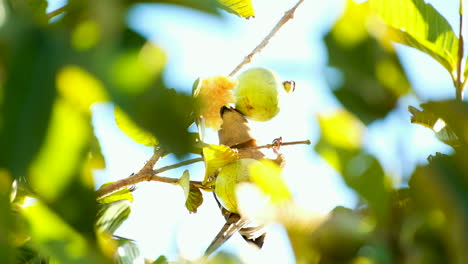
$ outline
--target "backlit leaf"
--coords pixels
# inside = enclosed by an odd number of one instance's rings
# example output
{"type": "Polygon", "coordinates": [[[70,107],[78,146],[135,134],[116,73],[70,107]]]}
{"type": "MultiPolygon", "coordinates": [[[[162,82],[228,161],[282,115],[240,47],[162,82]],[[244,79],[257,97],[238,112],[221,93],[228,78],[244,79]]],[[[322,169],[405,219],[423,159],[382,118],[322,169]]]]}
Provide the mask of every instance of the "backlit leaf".
{"type": "Polygon", "coordinates": [[[121,200],[113,202],[100,205],[97,215],[96,226],[100,232],[106,232],[112,235],[122,223],[127,219],[130,214],[131,210],[131,203],[127,200],[121,200]]]}
{"type": "MultiPolygon", "coordinates": [[[[124,188],[120,190],[112,193],[112,194],[105,196],[101,199],[98,200],[99,203],[105,204],[114,202],[122,200],[127,200],[131,202],[133,202],[133,195],[130,189],[128,188],[124,188]]],[[[107,183],[105,184],[104,184],[100,187],[102,188],[112,183],[107,183]]]]}
{"type": "Polygon", "coordinates": [[[206,184],[217,170],[234,161],[238,159],[238,153],[233,150],[227,146],[223,145],[210,145],[203,148],[203,155],[205,163],[205,177],[202,184],[206,184]]]}
{"type": "Polygon", "coordinates": [[[114,115],[117,126],[128,136],[134,141],[147,146],[154,146],[158,145],[158,141],[152,134],[145,130],[139,127],[122,109],[115,105],[114,110],[114,115]]]}
{"type": "Polygon", "coordinates": [[[22,209],[22,214],[25,217],[29,227],[31,238],[31,243],[39,252],[56,260],[61,263],[67,263],[74,264],[85,263],[94,264],[110,263],[110,261],[100,254],[97,250],[98,248],[88,242],[89,241],[75,230],[56,214],[40,201],[36,201],[33,205],[28,206],[22,209]]]}
{"type": "MultiPolygon", "coordinates": [[[[410,46],[419,50],[431,56],[444,66],[452,76],[455,76],[458,54],[458,39],[446,19],[429,4],[427,4],[422,0],[394,0],[390,1],[384,0],[369,0],[369,6],[372,13],[378,16],[385,25],[388,26],[388,31],[383,35],[390,40],[410,46]]],[[[376,30],[383,30],[381,28],[376,30]]]]}
{"type": "Polygon", "coordinates": [[[253,5],[251,0],[218,0],[228,11],[237,15],[244,18],[248,18],[255,17],[255,15],[253,5]]]}
{"type": "Polygon", "coordinates": [[[185,205],[188,210],[192,213],[196,213],[197,212],[197,208],[203,203],[203,197],[201,192],[200,189],[192,185],[190,185],[190,190],[189,195],[186,201],[185,205]]]}
{"type": "Polygon", "coordinates": [[[62,68],[57,75],[57,85],[58,93],[68,101],[74,104],[77,108],[90,113],[90,108],[94,103],[107,101],[108,97],[102,83],[84,69],[74,65],[69,65],[62,68]]]}
{"type": "Polygon", "coordinates": [[[184,192],[185,198],[185,200],[187,200],[189,196],[190,190],[190,175],[188,170],[185,170],[179,180],[178,183],[182,188],[184,192]]]}
{"type": "Polygon", "coordinates": [[[271,201],[277,204],[288,201],[292,198],[292,196],[286,184],[281,177],[281,168],[277,164],[272,161],[268,160],[260,160],[260,163],[253,163],[249,169],[250,173],[251,181],[258,187],[263,191],[263,193],[270,197],[271,201]]]}

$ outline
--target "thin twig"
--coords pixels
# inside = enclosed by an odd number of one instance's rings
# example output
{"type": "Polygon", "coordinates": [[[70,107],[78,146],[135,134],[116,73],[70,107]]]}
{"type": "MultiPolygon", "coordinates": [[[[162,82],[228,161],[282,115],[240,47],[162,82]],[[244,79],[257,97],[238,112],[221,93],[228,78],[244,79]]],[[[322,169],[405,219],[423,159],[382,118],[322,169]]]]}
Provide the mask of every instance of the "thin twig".
{"type": "Polygon", "coordinates": [[[459,33],[458,54],[457,69],[456,84],[455,82],[456,88],[456,99],[462,101],[463,99],[463,87],[465,82],[461,80],[463,75],[462,70],[462,64],[464,56],[464,50],[463,27],[463,6],[462,4],[463,0],[460,0],[459,13],[459,33]]]}
{"type": "Polygon", "coordinates": [[[258,146],[243,148],[244,149],[257,149],[268,148],[272,148],[278,146],[278,145],[283,146],[290,145],[305,144],[310,145],[311,143],[311,141],[309,140],[305,140],[301,141],[298,141],[286,142],[278,144],[275,143],[263,145],[262,146],[258,146]]]}
{"type": "Polygon", "coordinates": [[[184,166],[192,164],[198,162],[203,161],[203,158],[196,158],[192,159],[184,161],[171,165],[163,167],[162,167],[153,171],[153,172],[155,175],[166,171],[169,170],[184,166]]]}
{"type": "Polygon", "coordinates": [[[259,45],[256,46],[250,54],[246,56],[242,62],[228,75],[231,76],[231,77],[237,73],[243,66],[251,62],[252,58],[255,54],[260,52],[264,47],[266,47],[271,38],[277,33],[284,24],[294,17],[294,13],[297,8],[304,0],[299,0],[294,7],[293,6],[290,10],[286,11],[282,18],[279,20],[275,26],[270,32],[262,41],[259,45]]]}
{"type": "Polygon", "coordinates": [[[50,19],[61,14],[66,11],[66,10],[68,6],[66,5],[63,6],[47,14],[47,17],[50,19]]]}
{"type": "MultiPolygon", "coordinates": [[[[177,184],[179,181],[179,179],[175,178],[166,177],[155,175],[154,175],[148,180],[162,182],[173,184],[177,184]]],[[[210,190],[213,188],[204,185],[199,181],[190,181],[190,184],[195,187],[205,190],[210,190]]]]}

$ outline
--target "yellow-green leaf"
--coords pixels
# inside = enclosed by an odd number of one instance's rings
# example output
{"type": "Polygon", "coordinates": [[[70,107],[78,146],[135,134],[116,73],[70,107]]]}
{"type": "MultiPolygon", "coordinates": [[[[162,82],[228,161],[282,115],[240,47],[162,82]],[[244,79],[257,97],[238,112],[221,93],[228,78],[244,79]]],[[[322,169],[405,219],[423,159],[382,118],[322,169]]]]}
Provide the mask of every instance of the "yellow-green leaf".
{"type": "Polygon", "coordinates": [[[90,73],[79,67],[74,65],[69,65],[62,68],[58,73],[56,79],[58,93],[68,101],[74,104],[78,108],[83,111],[88,112],[90,111],[90,107],[93,103],[108,101],[108,96],[102,83],[93,76],[90,73]]]}
{"type": "Polygon", "coordinates": [[[185,204],[186,208],[192,213],[196,213],[197,212],[197,208],[201,205],[203,201],[203,197],[201,192],[200,189],[190,184],[190,175],[188,170],[185,170],[183,174],[179,180],[178,183],[182,188],[184,192],[186,201],[185,204]]]}
{"type": "Polygon", "coordinates": [[[264,159],[259,162],[252,164],[250,168],[250,173],[251,181],[263,191],[267,195],[268,195],[273,203],[279,203],[289,201],[292,197],[290,192],[287,186],[283,180],[281,176],[281,168],[275,163],[273,161],[264,159]]]}
{"type": "MultiPolygon", "coordinates": [[[[51,119],[48,129],[45,141],[39,153],[30,166],[29,175],[30,184],[37,193],[49,201],[56,199],[69,187],[75,179],[84,159],[83,154],[87,149],[91,134],[90,122],[86,115],[79,111],[70,103],[62,99],[60,99],[55,102],[51,119]]],[[[92,186],[92,178],[90,184],[92,186]]]]}
{"type": "Polygon", "coordinates": [[[238,153],[227,146],[223,145],[209,145],[208,147],[204,147],[202,151],[203,151],[203,155],[205,163],[205,177],[202,184],[206,184],[210,178],[218,169],[223,167],[229,163],[234,161],[239,158],[238,153]]]}
{"type": "MultiPolygon", "coordinates": [[[[369,0],[370,11],[374,14],[388,27],[388,31],[383,35],[390,40],[404,44],[417,49],[431,56],[440,63],[454,76],[458,57],[458,40],[450,25],[444,17],[434,9],[432,5],[426,3],[422,0],[369,0]]],[[[382,28],[376,28],[381,32],[382,28]]]]}
{"type": "Polygon", "coordinates": [[[87,263],[92,264],[111,263],[108,259],[106,260],[100,252],[97,252],[97,247],[93,245],[84,237],[69,225],[58,215],[53,212],[44,204],[38,199],[34,204],[23,208],[21,212],[26,219],[31,237],[30,243],[41,253],[51,257],[61,263],[87,263]]]}
{"type": "MultiPolygon", "coordinates": [[[[127,200],[131,202],[133,202],[134,198],[133,197],[132,190],[128,188],[124,188],[120,190],[113,193],[98,200],[98,202],[102,204],[106,204],[122,200],[127,200]]],[[[104,184],[100,187],[102,188],[112,183],[110,182],[105,184],[104,184]]]]}
{"type": "Polygon", "coordinates": [[[158,145],[158,140],[149,132],[141,128],[119,107],[115,106],[114,111],[115,120],[118,127],[128,136],[134,141],[147,146],[153,146],[158,145]]]}
{"type": "Polygon", "coordinates": [[[218,0],[218,2],[222,4],[228,11],[237,15],[244,18],[248,18],[255,17],[255,14],[253,6],[251,0],[218,0]]]}
{"type": "Polygon", "coordinates": [[[359,149],[362,144],[363,135],[365,127],[355,116],[345,110],[339,110],[334,112],[321,114],[317,117],[322,130],[322,134],[326,141],[334,146],[346,149],[359,149]]]}

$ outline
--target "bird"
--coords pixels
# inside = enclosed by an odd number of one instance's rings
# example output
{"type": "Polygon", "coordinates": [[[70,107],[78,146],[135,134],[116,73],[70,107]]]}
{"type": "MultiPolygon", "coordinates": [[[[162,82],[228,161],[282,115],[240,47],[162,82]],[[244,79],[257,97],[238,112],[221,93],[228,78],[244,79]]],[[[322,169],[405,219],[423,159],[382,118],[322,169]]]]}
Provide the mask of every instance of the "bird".
{"type": "MultiPolygon", "coordinates": [[[[259,149],[249,148],[257,146],[257,142],[253,137],[250,130],[247,119],[237,110],[231,107],[223,106],[220,111],[223,121],[221,128],[218,132],[219,143],[239,150],[239,158],[263,159],[265,156],[259,149]]],[[[238,231],[246,241],[260,249],[263,245],[266,234],[264,225],[253,224],[253,221],[242,216],[239,213],[231,212],[224,208],[214,193],[215,199],[226,222],[205,251],[205,256],[209,256],[233,235],[238,231]]]]}

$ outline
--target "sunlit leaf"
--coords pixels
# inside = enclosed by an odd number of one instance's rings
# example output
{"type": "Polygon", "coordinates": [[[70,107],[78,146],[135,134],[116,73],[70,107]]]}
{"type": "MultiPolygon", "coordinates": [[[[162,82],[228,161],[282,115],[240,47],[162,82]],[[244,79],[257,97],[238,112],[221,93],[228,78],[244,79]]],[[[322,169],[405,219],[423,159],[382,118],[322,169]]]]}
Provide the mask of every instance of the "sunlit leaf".
{"type": "Polygon", "coordinates": [[[277,204],[291,200],[292,196],[287,186],[281,177],[281,168],[277,164],[272,161],[268,160],[260,160],[260,163],[253,163],[249,169],[250,173],[251,181],[257,186],[268,196],[269,196],[272,202],[277,204]]]}
{"type": "Polygon", "coordinates": [[[30,229],[31,239],[31,243],[40,253],[53,258],[62,263],[76,264],[81,263],[97,264],[110,263],[108,259],[104,258],[97,250],[94,246],[90,244],[87,240],[47,207],[39,201],[34,204],[23,208],[22,213],[26,219],[30,229]]]}
{"type": "MultiPolygon", "coordinates": [[[[114,202],[122,200],[127,200],[131,202],[133,202],[134,199],[133,196],[131,189],[127,188],[124,188],[120,190],[112,193],[112,194],[105,196],[97,201],[100,203],[105,204],[114,202]]],[[[100,187],[102,188],[112,183],[107,183],[105,184],[104,184],[100,187]]]]}
{"type": "MultiPolygon", "coordinates": [[[[444,66],[452,76],[455,76],[458,53],[458,39],[446,19],[431,5],[426,3],[422,0],[394,0],[390,1],[384,0],[368,0],[369,6],[372,13],[377,15],[388,28],[388,32],[384,33],[385,37],[389,39],[415,48],[431,56],[444,66]]],[[[375,30],[382,31],[382,27],[375,30]]]]}
{"type": "Polygon", "coordinates": [[[389,212],[389,184],[382,167],[376,158],[370,155],[363,150],[361,144],[364,128],[362,124],[357,119],[347,112],[341,111],[327,115],[329,116],[319,115],[319,124],[321,128],[321,137],[315,148],[318,153],[332,166],[341,174],[346,184],[352,188],[366,200],[378,218],[383,222],[387,221],[387,217],[389,212]]]}
{"type": "Polygon", "coordinates": [[[135,123],[122,109],[115,105],[114,110],[114,115],[117,126],[128,136],[136,142],[148,146],[154,146],[158,145],[158,141],[152,134],[145,130],[139,127],[135,123]]]}
{"type": "Polygon", "coordinates": [[[159,76],[166,63],[166,54],[162,49],[149,42],[148,42],[139,49],[129,50],[122,54],[120,54],[112,65],[110,69],[112,80],[116,87],[125,93],[131,95],[137,95],[143,93],[147,89],[149,89],[159,76]]]}
{"type": "Polygon", "coordinates": [[[209,259],[206,263],[207,264],[238,264],[245,263],[239,259],[239,257],[231,253],[221,251],[209,259]]]}
{"type": "Polygon", "coordinates": [[[143,261],[143,257],[142,257],[139,249],[137,244],[132,241],[127,239],[119,238],[118,240],[117,238],[118,247],[115,258],[117,264],[131,264],[138,263],[142,261],[143,261]]]}
{"type": "Polygon", "coordinates": [[[99,231],[108,233],[113,234],[122,223],[127,219],[130,214],[131,210],[131,203],[127,200],[121,200],[114,202],[100,205],[97,216],[96,225],[99,231]]]}
{"type": "Polygon", "coordinates": [[[217,170],[234,161],[238,159],[238,153],[233,150],[227,146],[223,145],[210,145],[203,148],[203,155],[205,163],[205,176],[202,184],[206,184],[217,170]]]}
{"type": "Polygon", "coordinates": [[[179,180],[178,183],[182,188],[184,192],[186,202],[185,203],[186,208],[192,213],[196,213],[197,212],[197,208],[203,203],[203,197],[201,192],[200,189],[190,184],[190,175],[188,170],[185,170],[183,174],[179,180]]]}
{"type": "Polygon", "coordinates": [[[76,176],[76,171],[80,169],[80,165],[84,158],[84,154],[90,140],[91,130],[89,120],[85,117],[70,104],[63,100],[57,100],[55,104],[50,124],[44,144],[36,158],[31,165],[29,178],[32,188],[43,197],[50,201],[57,199],[73,181],[76,176]]]}
{"type": "Polygon", "coordinates": [[[411,123],[419,124],[433,130],[437,138],[443,142],[454,147],[460,147],[460,141],[458,137],[453,130],[446,123],[443,119],[437,116],[437,115],[426,109],[424,109],[421,111],[414,107],[409,106],[409,110],[412,115],[411,119],[411,123]]]}
{"type": "Polygon", "coordinates": [[[228,11],[237,15],[244,18],[248,18],[255,17],[255,15],[253,5],[251,0],[218,0],[228,11]]]}
{"type": "Polygon", "coordinates": [[[213,14],[217,14],[217,7],[220,7],[220,4],[215,0],[126,0],[126,2],[133,3],[163,3],[182,6],[183,7],[187,7],[206,12],[213,14]]]}
{"type": "Polygon", "coordinates": [[[13,181],[12,177],[9,172],[4,169],[0,169],[0,233],[3,238],[0,242],[0,258],[7,263],[13,263],[15,256],[15,252],[13,246],[14,235],[12,231],[14,224],[14,220],[13,215],[11,209],[10,197],[11,191],[11,186],[13,181]]]}
{"type": "Polygon", "coordinates": [[[57,88],[60,95],[76,107],[86,112],[90,112],[92,104],[99,102],[104,102],[108,100],[108,97],[102,83],[84,69],[74,65],[69,65],[62,68],[57,75],[57,88]]]}
{"type": "Polygon", "coordinates": [[[169,263],[166,257],[162,255],[163,256],[159,256],[156,260],[151,263],[152,264],[167,264],[169,263]]]}
{"type": "Polygon", "coordinates": [[[72,34],[71,39],[72,44],[75,49],[80,51],[89,49],[96,45],[99,41],[102,36],[101,28],[96,21],[90,19],[88,20],[84,20],[77,24],[72,34]]]}
{"type": "Polygon", "coordinates": [[[410,86],[399,60],[391,45],[384,45],[368,33],[368,8],[363,4],[359,5],[350,0],[348,0],[345,12],[325,37],[325,41],[329,56],[329,65],[336,68],[341,72],[343,76],[337,76],[339,73],[329,74],[328,79],[333,89],[333,93],[342,104],[366,124],[386,116],[396,105],[398,98],[409,91],[410,86]]]}

